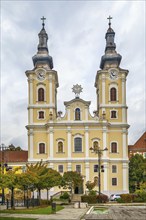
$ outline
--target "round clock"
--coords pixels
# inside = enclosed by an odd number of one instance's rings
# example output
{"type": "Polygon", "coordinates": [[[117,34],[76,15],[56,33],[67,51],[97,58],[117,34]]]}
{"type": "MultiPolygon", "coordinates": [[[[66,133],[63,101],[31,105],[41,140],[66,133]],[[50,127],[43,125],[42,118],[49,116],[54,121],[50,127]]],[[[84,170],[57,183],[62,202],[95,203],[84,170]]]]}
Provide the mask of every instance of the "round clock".
{"type": "Polygon", "coordinates": [[[113,79],[114,79],[118,78],[118,74],[117,70],[113,69],[111,69],[109,73],[110,74],[110,78],[113,79]]]}
{"type": "Polygon", "coordinates": [[[44,80],[45,78],[45,72],[43,70],[39,70],[37,73],[37,78],[40,80],[44,80]]]}

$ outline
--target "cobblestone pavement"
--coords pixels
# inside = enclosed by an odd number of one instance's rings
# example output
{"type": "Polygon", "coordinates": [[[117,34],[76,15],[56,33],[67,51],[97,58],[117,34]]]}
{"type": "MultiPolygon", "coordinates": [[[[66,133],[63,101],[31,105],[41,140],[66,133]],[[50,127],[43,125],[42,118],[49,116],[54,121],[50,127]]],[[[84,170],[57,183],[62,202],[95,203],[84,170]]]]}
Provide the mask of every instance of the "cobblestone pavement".
{"type": "Polygon", "coordinates": [[[87,215],[84,216],[84,219],[87,220],[102,220],[106,219],[111,220],[146,220],[146,206],[110,206],[109,209],[108,213],[104,214],[95,214],[91,213],[87,215]]]}
{"type": "Polygon", "coordinates": [[[62,210],[58,211],[56,214],[46,215],[23,214],[12,214],[0,213],[0,217],[8,216],[11,217],[21,217],[19,216],[26,218],[34,218],[37,220],[105,220],[131,220],[146,220],[146,205],[140,206],[131,206],[121,205],[115,204],[107,206],[107,205],[104,206],[109,208],[108,213],[104,214],[94,214],[92,213],[86,214],[89,209],[90,208],[82,209],[81,208],[77,209],[73,208],[73,206],[67,206],[62,210]]]}

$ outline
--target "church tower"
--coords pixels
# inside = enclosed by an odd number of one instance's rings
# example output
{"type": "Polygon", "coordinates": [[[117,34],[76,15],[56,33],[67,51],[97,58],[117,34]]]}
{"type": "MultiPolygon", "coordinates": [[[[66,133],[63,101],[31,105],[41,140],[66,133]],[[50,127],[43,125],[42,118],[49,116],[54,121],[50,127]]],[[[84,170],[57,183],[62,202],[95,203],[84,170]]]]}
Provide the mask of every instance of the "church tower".
{"type": "Polygon", "coordinates": [[[128,74],[128,70],[122,69],[120,67],[120,63],[122,58],[121,55],[116,52],[116,45],[114,41],[115,33],[113,29],[111,27],[111,20],[110,22],[111,17],[109,17],[109,27],[105,36],[106,41],[105,54],[101,57],[101,61],[100,66],[101,70],[98,71],[96,77],[95,85],[97,93],[97,110],[99,114],[99,116],[103,114],[104,113],[110,122],[115,123],[127,124],[127,115],[126,94],[126,78],[128,74]]]}
{"type": "MultiPolygon", "coordinates": [[[[28,78],[28,114],[28,127],[27,125],[28,133],[29,158],[29,160],[30,160],[34,158],[34,154],[33,153],[37,150],[34,148],[36,140],[34,140],[34,130],[40,131],[40,134],[42,134],[42,130],[45,130],[45,124],[51,119],[55,119],[57,115],[57,89],[59,85],[58,82],[58,77],[57,73],[53,68],[53,60],[51,56],[49,54],[48,45],[47,47],[48,36],[45,29],[45,22],[44,24],[45,17],[41,18],[42,22],[42,28],[39,34],[38,33],[39,41],[37,54],[32,57],[34,68],[31,70],[26,71],[26,75],[28,78]]],[[[43,146],[44,146],[42,141],[42,151],[44,151],[43,146]]]]}

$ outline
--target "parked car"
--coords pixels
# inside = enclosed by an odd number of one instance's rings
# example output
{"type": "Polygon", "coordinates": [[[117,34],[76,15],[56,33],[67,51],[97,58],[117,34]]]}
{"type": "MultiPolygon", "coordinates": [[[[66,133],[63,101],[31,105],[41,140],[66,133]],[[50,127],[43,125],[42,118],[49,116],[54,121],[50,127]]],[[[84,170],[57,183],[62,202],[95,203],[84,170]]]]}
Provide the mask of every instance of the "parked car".
{"type": "Polygon", "coordinates": [[[120,194],[112,194],[109,199],[111,201],[115,201],[120,198],[121,198],[120,194]]]}

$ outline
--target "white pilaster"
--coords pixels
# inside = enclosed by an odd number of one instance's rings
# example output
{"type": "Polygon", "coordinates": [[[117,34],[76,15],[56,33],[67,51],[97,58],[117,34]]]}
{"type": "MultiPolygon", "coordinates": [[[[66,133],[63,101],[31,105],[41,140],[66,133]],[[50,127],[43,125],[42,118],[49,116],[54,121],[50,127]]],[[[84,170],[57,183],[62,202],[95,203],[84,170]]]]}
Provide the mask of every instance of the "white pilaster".
{"type": "Polygon", "coordinates": [[[124,75],[122,75],[122,104],[125,105],[126,105],[126,80],[124,75]]]}
{"type": "Polygon", "coordinates": [[[108,172],[107,171],[108,167],[107,162],[104,162],[103,164],[104,168],[103,179],[103,191],[107,191],[108,189],[108,177],[107,179],[108,172]]]}
{"type": "Polygon", "coordinates": [[[123,163],[123,190],[124,192],[128,192],[128,184],[129,186],[128,179],[128,163],[123,163]]]}
{"type": "MultiPolygon", "coordinates": [[[[107,147],[107,132],[106,127],[103,127],[103,149],[107,147]]],[[[103,151],[103,157],[106,158],[107,156],[107,151],[103,151]]],[[[108,150],[109,150],[109,149],[108,148],[108,150]]]]}
{"type": "Polygon", "coordinates": [[[70,109],[67,109],[67,113],[68,121],[70,121],[70,109]]]}
{"type": "Polygon", "coordinates": [[[52,84],[52,76],[49,76],[49,95],[50,103],[49,103],[52,107],[53,102],[53,98],[52,87],[53,87],[52,84]]]}
{"type": "Polygon", "coordinates": [[[88,118],[88,108],[86,106],[85,111],[85,119],[87,122],[88,118]]]}
{"type": "Polygon", "coordinates": [[[68,127],[67,130],[67,135],[68,149],[68,159],[72,158],[71,157],[71,127],[68,127]]]}
{"type": "Polygon", "coordinates": [[[89,162],[85,162],[85,174],[86,182],[89,181],[89,162]]]}
{"type": "Polygon", "coordinates": [[[102,103],[104,106],[105,102],[105,90],[106,92],[105,87],[105,75],[106,74],[102,75],[102,103]]]}
{"type": "Polygon", "coordinates": [[[128,155],[127,156],[128,151],[127,146],[128,148],[127,143],[127,130],[125,129],[124,128],[122,134],[122,138],[123,152],[123,159],[127,159],[128,155]]]}
{"type": "Polygon", "coordinates": [[[85,153],[87,159],[89,156],[89,135],[88,126],[86,126],[85,129],[85,153]]]}
{"type": "Polygon", "coordinates": [[[54,151],[53,146],[53,135],[54,137],[53,131],[53,127],[50,127],[49,132],[50,138],[50,142],[49,147],[50,145],[50,151],[49,149],[50,153],[50,159],[53,159],[53,155],[54,151]]]}
{"type": "Polygon", "coordinates": [[[30,105],[33,104],[33,78],[32,80],[31,75],[29,79],[28,78],[29,86],[29,96],[30,98],[29,103],[30,105]]]}
{"type": "Polygon", "coordinates": [[[34,132],[33,134],[33,129],[30,129],[28,133],[29,139],[29,149],[30,147],[29,154],[30,152],[29,156],[29,159],[33,159],[33,138],[34,132]]]}
{"type": "Polygon", "coordinates": [[[67,167],[67,171],[72,171],[72,166],[70,162],[68,162],[67,167]]]}

